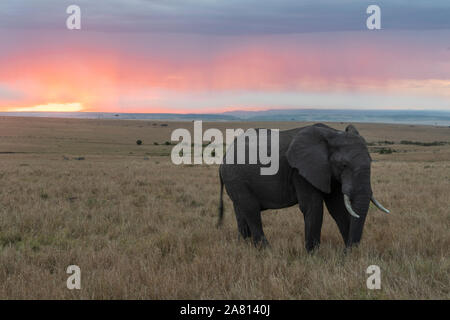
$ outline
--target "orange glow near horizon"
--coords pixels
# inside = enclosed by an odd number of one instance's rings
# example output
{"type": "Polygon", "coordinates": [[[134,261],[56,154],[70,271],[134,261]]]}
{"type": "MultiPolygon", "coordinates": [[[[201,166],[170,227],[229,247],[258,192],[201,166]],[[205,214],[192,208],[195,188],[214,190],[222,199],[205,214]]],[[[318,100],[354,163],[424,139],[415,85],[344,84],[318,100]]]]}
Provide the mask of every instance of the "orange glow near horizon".
{"type": "Polygon", "coordinates": [[[15,108],[8,109],[7,111],[12,112],[78,112],[83,111],[83,106],[80,102],[76,102],[74,103],[51,103],[43,105],[38,105],[29,107],[15,108]]]}

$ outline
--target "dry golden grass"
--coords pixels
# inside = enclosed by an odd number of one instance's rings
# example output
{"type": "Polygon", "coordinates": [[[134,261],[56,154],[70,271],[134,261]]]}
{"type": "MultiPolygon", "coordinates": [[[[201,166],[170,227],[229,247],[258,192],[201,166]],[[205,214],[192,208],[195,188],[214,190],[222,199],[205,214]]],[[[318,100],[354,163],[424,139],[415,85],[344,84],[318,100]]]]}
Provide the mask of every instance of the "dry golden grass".
{"type": "MultiPolygon", "coordinates": [[[[390,154],[374,154],[372,185],[377,198],[393,212],[389,215],[370,209],[361,245],[348,254],[343,255],[343,244],[335,224],[329,215],[325,214],[321,248],[312,256],[304,250],[304,228],[302,215],[296,207],[263,213],[264,228],[272,247],[268,250],[259,251],[246,242],[238,241],[235,219],[230,200],[226,197],[224,227],[216,229],[219,189],[217,166],[175,166],[169,161],[170,146],[154,146],[153,142],[163,143],[168,140],[173,129],[193,125],[186,122],[168,122],[167,128],[154,121],[87,120],[0,118],[0,298],[141,299],[418,299],[449,298],[450,244],[449,227],[450,145],[431,147],[394,144],[387,147],[403,151],[390,154]],[[66,289],[66,267],[72,263],[81,267],[82,290],[66,289]],[[371,291],[366,288],[366,268],[373,264],[381,266],[382,289],[371,291]],[[137,138],[145,141],[141,147],[135,144],[137,138]],[[73,159],[85,156],[85,161],[73,159]]],[[[369,142],[383,140],[450,141],[450,128],[369,124],[355,125],[369,142]]],[[[207,123],[204,127],[269,127],[282,129],[303,126],[305,123],[207,123]]],[[[341,130],[346,124],[331,124],[341,130]]]]}

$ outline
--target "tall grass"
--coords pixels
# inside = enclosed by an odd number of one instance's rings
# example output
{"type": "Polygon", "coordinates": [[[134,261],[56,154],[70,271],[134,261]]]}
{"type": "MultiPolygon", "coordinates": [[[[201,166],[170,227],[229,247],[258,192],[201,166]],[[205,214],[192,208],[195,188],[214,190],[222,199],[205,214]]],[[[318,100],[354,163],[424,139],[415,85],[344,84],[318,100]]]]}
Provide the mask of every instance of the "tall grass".
{"type": "MultiPolygon", "coordinates": [[[[216,166],[174,166],[168,156],[158,156],[166,146],[146,144],[135,146],[134,132],[147,141],[153,141],[135,127],[142,122],[96,122],[97,131],[89,131],[90,122],[71,121],[62,128],[58,122],[37,119],[21,132],[17,123],[4,121],[0,141],[0,151],[27,151],[31,153],[0,155],[0,299],[54,299],[58,298],[81,299],[359,299],[418,299],[449,298],[450,242],[450,220],[448,194],[450,187],[450,162],[448,145],[436,152],[411,149],[403,154],[373,154],[372,186],[377,198],[393,212],[389,216],[371,207],[367,220],[361,245],[347,254],[336,226],[329,215],[325,213],[321,248],[311,256],[304,249],[304,230],[303,217],[297,207],[263,212],[264,229],[271,246],[269,250],[257,250],[248,242],[238,241],[236,225],[231,201],[225,196],[225,215],[223,228],[216,230],[219,184],[216,166]],[[81,290],[67,290],[66,285],[66,268],[73,263],[81,267],[81,290]],[[374,264],[381,267],[381,290],[366,289],[367,267],[374,264]],[[85,161],[64,160],[62,154],[72,154],[85,156],[85,161]],[[61,150],[46,143],[62,140],[61,150]]],[[[359,125],[360,132],[374,135],[371,125],[359,125]]],[[[149,137],[163,128],[149,125],[149,137]]],[[[406,127],[399,126],[391,131],[400,136],[406,127]]],[[[167,140],[169,129],[154,140],[167,140]]],[[[394,138],[380,135],[377,140],[394,138]]],[[[430,127],[429,138],[434,137],[430,127]]]]}

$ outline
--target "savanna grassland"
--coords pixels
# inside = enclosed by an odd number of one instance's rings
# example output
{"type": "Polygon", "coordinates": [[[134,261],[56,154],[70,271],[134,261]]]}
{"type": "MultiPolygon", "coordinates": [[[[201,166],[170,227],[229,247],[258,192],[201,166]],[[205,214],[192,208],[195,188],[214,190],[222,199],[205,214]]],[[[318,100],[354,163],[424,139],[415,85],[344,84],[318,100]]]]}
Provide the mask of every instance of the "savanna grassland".
{"type": "MultiPolygon", "coordinates": [[[[343,253],[344,245],[334,221],[325,212],[321,248],[311,256],[305,252],[303,217],[297,207],[263,212],[263,224],[271,249],[257,251],[250,243],[239,241],[231,201],[225,195],[225,217],[222,229],[216,229],[220,186],[216,165],[173,165],[170,159],[171,146],[165,144],[174,128],[192,128],[191,122],[53,119],[0,117],[0,299],[7,299],[136,299],[450,299],[450,200],[450,127],[368,124],[354,124],[370,145],[372,159],[372,187],[378,200],[392,212],[388,215],[370,207],[361,245],[347,254],[343,253]],[[81,290],[68,290],[66,268],[73,263],[81,268],[81,290]],[[368,290],[366,268],[377,264],[381,269],[381,290],[368,290]],[[144,142],[140,147],[135,143],[138,138],[144,142]]],[[[264,127],[286,129],[305,125],[305,123],[223,123],[204,123],[204,127],[233,128],[264,127]]],[[[343,129],[348,123],[333,123],[333,127],[343,129]]]]}

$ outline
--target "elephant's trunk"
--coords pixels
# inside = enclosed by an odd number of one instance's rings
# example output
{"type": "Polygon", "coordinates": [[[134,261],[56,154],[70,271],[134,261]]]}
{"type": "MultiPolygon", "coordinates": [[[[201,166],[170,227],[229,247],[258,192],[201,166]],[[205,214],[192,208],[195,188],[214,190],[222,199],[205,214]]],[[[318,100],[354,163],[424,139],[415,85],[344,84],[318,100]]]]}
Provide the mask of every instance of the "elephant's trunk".
{"type": "Polygon", "coordinates": [[[353,209],[359,216],[359,218],[352,216],[350,219],[350,224],[349,233],[347,241],[347,246],[349,247],[360,242],[362,235],[363,230],[365,221],[369,207],[371,196],[370,194],[362,194],[354,197],[351,201],[351,205],[353,209]]]}
{"type": "Polygon", "coordinates": [[[342,188],[342,191],[344,195],[344,202],[346,209],[350,216],[350,222],[347,240],[347,247],[360,242],[366,217],[367,215],[372,195],[370,179],[370,168],[358,170],[344,176],[342,188]]]}

